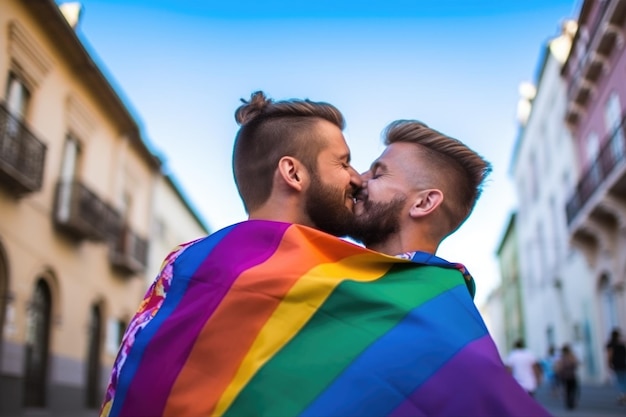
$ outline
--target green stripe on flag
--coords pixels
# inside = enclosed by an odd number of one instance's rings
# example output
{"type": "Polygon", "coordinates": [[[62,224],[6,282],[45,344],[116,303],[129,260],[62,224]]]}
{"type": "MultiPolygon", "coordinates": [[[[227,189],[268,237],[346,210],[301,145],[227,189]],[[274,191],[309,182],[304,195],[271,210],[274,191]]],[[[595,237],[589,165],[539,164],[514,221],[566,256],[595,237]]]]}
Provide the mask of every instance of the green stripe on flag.
{"type": "Polygon", "coordinates": [[[245,387],[226,412],[225,416],[263,415],[268,416],[297,416],[356,358],[370,345],[400,322],[409,312],[425,302],[454,287],[466,284],[459,270],[407,264],[398,264],[377,281],[368,282],[344,281],[339,285],[306,325],[287,345],[265,364],[245,387]]]}

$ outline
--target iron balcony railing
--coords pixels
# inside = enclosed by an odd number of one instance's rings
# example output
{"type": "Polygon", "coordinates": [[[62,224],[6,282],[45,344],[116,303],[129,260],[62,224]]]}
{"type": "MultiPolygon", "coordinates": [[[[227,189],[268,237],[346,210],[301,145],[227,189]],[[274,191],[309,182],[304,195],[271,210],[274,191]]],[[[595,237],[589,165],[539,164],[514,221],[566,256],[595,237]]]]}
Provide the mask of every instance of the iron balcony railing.
{"type": "MultiPolygon", "coordinates": [[[[591,57],[598,43],[596,39],[597,34],[606,14],[610,1],[605,1],[600,4],[600,8],[595,16],[594,20],[588,25],[589,30],[588,31],[589,36],[585,48],[584,55],[576,63],[575,70],[571,72],[572,76],[570,77],[571,81],[567,93],[568,100],[571,100],[574,92],[578,90],[579,85],[583,80],[581,74],[586,67],[590,64],[591,57]]],[[[570,53],[575,55],[575,46],[570,53]]],[[[583,42],[578,36],[576,42],[583,42]]]]}
{"type": "Polygon", "coordinates": [[[577,185],[574,193],[566,205],[566,211],[568,224],[570,224],[588,201],[613,171],[618,164],[626,158],[626,115],[624,115],[620,124],[609,136],[602,147],[598,156],[584,173],[581,179],[577,185]]]}
{"type": "Polygon", "coordinates": [[[4,103],[0,102],[0,182],[17,195],[20,195],[40,190],[42,186],[46,151],[46,145],[35,136],[21,120],[11,114],[4,103]]]}
{"type": "Polygon", "coordinates": [[[76,180],[58,182],[55,199],[54,221],[57,227],[79,240],[86,239],[100,241],[107,241],[113,236],[117,235],[121,227],[120,217],[118,213],[81,182],[76,180]]]}
{"type": "Polygon", "coordinates": [[[148,244],[147,240],[142,238],[126,224],[122,228],[117,238],[111,242],[112,244],[110,252],[110,261],[115,268],[125,274],[134,274],[142,271],[145,269],[147,262],[148,244]]]}

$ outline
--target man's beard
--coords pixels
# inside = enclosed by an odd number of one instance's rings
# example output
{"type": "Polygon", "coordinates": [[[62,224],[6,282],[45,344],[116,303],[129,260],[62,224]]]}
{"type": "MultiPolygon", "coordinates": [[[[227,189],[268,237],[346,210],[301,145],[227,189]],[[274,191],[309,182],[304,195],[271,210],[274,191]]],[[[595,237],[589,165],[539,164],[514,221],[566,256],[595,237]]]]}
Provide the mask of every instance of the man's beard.
{"type": "Polygon", "coordinates": [[[348,235],[354,239],[360,241],[367,247],[385,242],[391,235],[399,231],[400,227],[400,215],[407,199],[406,196],[400,195],[395,197],[390,202],[373,202],[369,200],[363,201],[363,214],[354,217],[352,232],[348,235]]]}
{"type": "Polygon", "coordinates": [[[310,187],[305,198],[305,211],[315,226],[320,230],[338,237],[345,236],[351,232],[353,225],[354,215],[351,209],[346,206],[346,190],[341,188],[323,184],[316,172],[312,175],[310,187]]]}

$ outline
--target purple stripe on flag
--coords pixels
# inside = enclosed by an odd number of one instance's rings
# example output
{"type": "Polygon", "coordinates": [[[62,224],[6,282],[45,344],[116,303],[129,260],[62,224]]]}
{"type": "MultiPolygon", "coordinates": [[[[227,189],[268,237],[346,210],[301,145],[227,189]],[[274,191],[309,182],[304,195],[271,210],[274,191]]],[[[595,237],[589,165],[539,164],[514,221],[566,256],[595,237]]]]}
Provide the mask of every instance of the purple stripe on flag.
{"type": "Polygon", "coordinates": [[[519,417],[549,416],[550,414],[529,395],[513,378],[502,363],[497,350],[490,336],[487,335],[470,343],[450,360],[445,365],[391,413],[392,417],[425,416],[502,416],[519,417]]]}
{"type": "MultiPolygon", "coordinates": [[[[121,414],[129,416],[152,415],[162,415],[170,391],[192,348],[199,333],[230,289],[233,283],[242,272],[264,262],[276,251],[289,224],[261,222],[246,222],[237,226],[217,244],[191,277],[178,275],[178,268],[175,263],[171,291],[175,285],[183,285],[187,287],[183,296],[175,309],[162,324],[146,348],[140,364],[129,389],[121,414]],[[247,248],[255,247],[259,250],[255,253],[249,250],[242,252],[237,250],[245,239],[247,248]],[[168,356],[166,360],[162,360],[164,355],[168,356]]],[[[192,245],[186,252],[187,256],[206,256],[203,250],[194,254],[192,245]]]]}

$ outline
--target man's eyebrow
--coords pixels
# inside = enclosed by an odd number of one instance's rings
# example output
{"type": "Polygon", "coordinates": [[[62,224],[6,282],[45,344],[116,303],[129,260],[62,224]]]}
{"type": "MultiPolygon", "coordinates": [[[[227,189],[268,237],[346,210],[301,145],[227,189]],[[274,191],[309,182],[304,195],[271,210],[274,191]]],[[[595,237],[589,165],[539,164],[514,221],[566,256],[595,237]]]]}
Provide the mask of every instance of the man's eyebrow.
{"type": "Polygon", "coordinates": [[[348,153],[341,154],[339,157],[340,160],[346,160],[347,163],[350,163],[351,161],[351,156],[350,152],[346,152],[348,153]]]}

